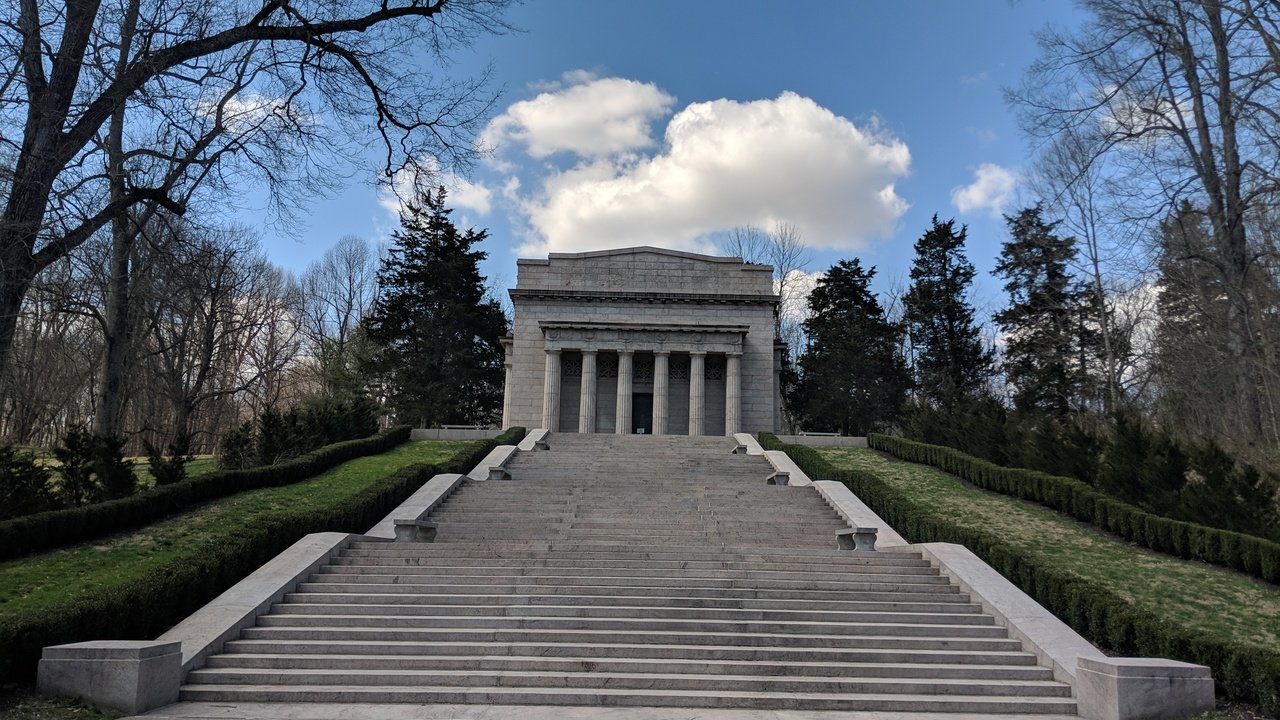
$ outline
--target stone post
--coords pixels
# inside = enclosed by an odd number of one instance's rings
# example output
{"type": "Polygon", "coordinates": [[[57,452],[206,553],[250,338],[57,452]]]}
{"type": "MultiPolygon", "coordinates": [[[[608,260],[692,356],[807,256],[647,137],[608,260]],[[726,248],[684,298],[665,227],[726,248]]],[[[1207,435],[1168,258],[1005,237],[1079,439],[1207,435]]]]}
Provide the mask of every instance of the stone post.
{"type": "Polygon", "coordinates": [[[653,435],[667,435],[668,407],[669,351],[655,351],[654,356],[653,409],[653,435]]]}
{"type": "Polygon", "coordinates": [[[561,351],[557,349],[546,349],[542,426],[552,432],[558,431],[559,417],[561,371],[561,351]]]}
{"type": "Polygon", "coordinates": [[[633,365],[633,351],[623,350],[618,353],[617,401],[616,406],[616,434],[630,434],[632,429],[632,387],[633,365]]]}
{"type": "Polygon", "coordinates": [[[729,353],[726,358],[726,387],[725,434],[731,436],[740,432],[741,416],[740,367],[741,353],[729,353]]]}
{"type": "Polygon", "coordinates": [[[579,423],[578,433],[595,433],[596,415],[596,365],[597,351],[583,349],[582,354],[582,363],[579,423]]]}
{"type": "Polygon", "coordinates": [[[511,336],[505,336],[499,339],[504,352],[504,381],[502,415],[502,429],[508,429],[511,424],[511,407],[513,392],[513,341],[511,336]]]}
{"type": "Polygon", "coordinates": [[[705,395],[704,387],[705,365],[706,352],[692,352],[690,356],[689,416],[688,431],[689,436],[699,436],[704,434],[704,417],[705,395]]]}

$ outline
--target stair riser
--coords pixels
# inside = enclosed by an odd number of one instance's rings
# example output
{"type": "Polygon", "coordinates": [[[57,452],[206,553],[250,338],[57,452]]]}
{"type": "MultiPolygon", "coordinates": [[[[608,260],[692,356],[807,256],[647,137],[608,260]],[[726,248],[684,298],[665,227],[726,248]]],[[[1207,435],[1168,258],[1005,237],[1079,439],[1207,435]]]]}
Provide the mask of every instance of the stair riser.
{"type": "Polygon", "coordinates": [[[327,656],[369,655],[422,656],[448,655],[459,657],[508,654],[519,655],[535,652],[542,657],[587,657],[607,659],[646,659],[783,663],[888,663],[964,665],[1035,665],[1035,657],[1016,648],[1002,651],[902,649],[865,649],[651,645],[610,642],[598,644],[589,643],[485,642],[394,642],[375,646],[360,642],[264,640],[236,640],[226,644],[223,651],[229,654],[289,654],[327,656]]]}
{"type": "Polygon", "coordinates": [[[602,707],[673,707],[793,710],[800,704],[807,710],[886,712],[952,712],[1010,714],[1075,714],[1075,703],[1065,699],[1055,702],[1029,702],[1018,699],[984,698],[925,698],[906,696],[899,698],[840,698],[750,697],[708,695],[680,695],[603,693],[598,691],[560,692],[513,689],[509,691],[449,689],[405,689],[401,690],[297,688],[259,689],[224,687],[188,687],[182,688],[181,700],[196,702],[318,702],[359,703],[584,705],[602,707]]]}
{"type": "Polygon", "coordinates": [[[301,603],[275,605],[271,610],[271,616],[351,616],[374,617],[401,616],[433,617],[446,616],[507,617],[623,618],[687,620],[703,622],[731,621],[776,622],[944,624],[950,625],[967,624],[989,626],[995,624],[992,617],[976,613],[849,612],[845,613],[772,610],[758,610],[711,608],[702,609],[696,608],[525,605],[509,606],[479,605],[415,605],[403,606],[301,603]]]}
{"type": "MultiPolygon", "coordinates": [[[[729,692],[951,695],[999,695],[1009,691],[1008,683],[973,680],[960,683],[930,682],[926,680],[837,680],[822,678],[741,678],[701,675],[607,675],[597,672],[576,674],[502,673],[471,671],[439,671],[435,673],[294,671],[218,669],[191,672],[186,680],[189,685],[208,685],[361,686],[365,687],[392,686],[450,685],[471,687],[609,689],[616,691],[630,689],[725,693],[729,692]]],[[[1015,685],[1020,697],[1063,697],[1069,695],[1063,685],[1033,682],[1015,685]]]]}
{"type": "Polygon", "coordinates": [[[600,633],[570,629],[440,629],[404,628],[390,629],[253,627],[245,630],[242,636],[247,639],[288,641],[293,640],[393,642],[515,642],[578,643],[603,639],[632,644],[702,645],[808,648],[962,650],[1015,651],[1021,649],[1018,642],[1001,638],[956,636],[940,633],[919,637],[904,635],[889,636],[871,635],[861,637],[788,635],[784,634],[759,635],[709,632],[703,633],[648,631],[614,631],[602,638],[600,633]]]}
{"type": "Polygon", "coordinates": [[[525,657],[408,657],[290,656],[228,654],[211,657],[205,666],[209,668],[240,668],[296,670],[429,671],[499,671],[556,673],[579,672],[628,673],[673,673],[732,675],[770,675],[794,677],[836,675],[861,678],[971,679],[993,681],[1052,681],[1052,671],[1038,666],[971,666],[876,664],[851,665],[806,663],[726,662],[671,661],[525,657]]]}

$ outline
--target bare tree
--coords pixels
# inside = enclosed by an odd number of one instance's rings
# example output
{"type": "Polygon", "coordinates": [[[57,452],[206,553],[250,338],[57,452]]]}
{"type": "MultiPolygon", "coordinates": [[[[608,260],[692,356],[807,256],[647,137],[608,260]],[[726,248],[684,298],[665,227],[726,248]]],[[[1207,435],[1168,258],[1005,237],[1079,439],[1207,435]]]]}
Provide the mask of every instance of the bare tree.
{"type": "Polygon", "coordinates": [[[279,0],[126,0],[120,5],[104,5],[98,0],[22,0],[0,20],[0,138],[8,164],[0,175],[6,191],[0,218],[0,368],[7,364],[17,320],[27,289],[38,273],[130,209],[151,202],[179,215],[186,210],[183,188],[219,173],[228,156],[257,169],[272,183],[339,158],[372,128],[382,140],[386,175],[429,158],[449,166],[471,158],[471,140],[492,101],[479,82],[448,80],[404,62],[414,48],[424,48],[439,58],[483,32],[500,31],[506,0],[418,0],[340,3],[279,0]],[[305,162],[280,164],[246,146],[221,142],[203,146],[205,122],[191,132],[185,120],[214,117],[225,128],[229,115],[242,118],[272,116],[286,129],[268,149],[303,148],[305,162]],[[150,159],[184,168],[178,173],[135,173],[126,165],[150,159]],[[122,141],[136,133],[153,139],[128,152],[122,141]]]}
{"type": "Polygon", "coordinates": [[[811,260],[811,254],[798,227],[791,223],[778,221],[769,232],[752,224],[735,227],[718,239],[718,250],[724,254],[739,257],[746,263],[771,265],[773,269],[773,283],[775,292],[782,297],[782,301],[775,325],[775,335],[787,343],[793,356],[798,352],[803,336],[801,325],[807,308],[805,302],[809,279],[803,272],[811,260]]]}
{"type": "Polygon", "coordinates": [[[356,354],[352,344],[360,342],[357,336],[361,320],[371,305],[375,294],[378,260],[375,252],[368,242],[354,235],[343,237],[316,262],[311,264],[304,273],[301,280],[303,302],[301,310],[302,330],[307,339],[309,350],[314,356],[322,386],[332,393],[353,382],[351,378],[355,373],[353,366],[356,354]]]}
{"type": "Polygon", "coordinates": [[[1076,33],[1046,32],[1041,39],[1043,54],[1012,99],[1021,107],[1025,127],[1033,137],[1054,142],[1075,131],[1086,137],[1096,131],[1098,139],[1076,165],[1078,173],[1102,168],[1116,180],[1110,191],[1129,222],[1141,222],[1152,232],[1184,202],[1203,214],[1211,235],[1196,257],[1211,267],[1226,298],[1224,364],[1229,377],[1227,392],[1237,407],[1238,429],[1247,439],[1260,436],[1264,415],[1256,392],[1261,352],[1254,329],[1260,309],[1251,290],[1250,277],[1262,271],[1256,240],[1250,238],[1251,216],[1276,202],[1280,188],[1280,64],[1275,63],[1280,26],[1280,4],[1235,0],[1081,0],[1092,19],[1076,33]]]}

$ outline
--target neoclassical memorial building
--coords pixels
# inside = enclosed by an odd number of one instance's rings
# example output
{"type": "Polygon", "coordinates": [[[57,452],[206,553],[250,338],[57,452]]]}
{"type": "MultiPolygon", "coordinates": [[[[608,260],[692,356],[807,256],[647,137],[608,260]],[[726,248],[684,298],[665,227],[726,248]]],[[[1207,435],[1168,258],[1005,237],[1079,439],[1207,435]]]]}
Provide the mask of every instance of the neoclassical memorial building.
{"type": "Polygon", "coordinates": [[[504,426],[543,427],[557,432],[713,435],[779,430],[780,416],[780,364],[783,347],[774,337],[779,298],[773,291],[771,266],[744,263],[740,258],[719,257],[648,247],[580,253],[551,253],[547,259],[519,259],[516,287],[509,291],[516,312],[513,334],[504,339],[506,373],[503,412],[504,426]]]}

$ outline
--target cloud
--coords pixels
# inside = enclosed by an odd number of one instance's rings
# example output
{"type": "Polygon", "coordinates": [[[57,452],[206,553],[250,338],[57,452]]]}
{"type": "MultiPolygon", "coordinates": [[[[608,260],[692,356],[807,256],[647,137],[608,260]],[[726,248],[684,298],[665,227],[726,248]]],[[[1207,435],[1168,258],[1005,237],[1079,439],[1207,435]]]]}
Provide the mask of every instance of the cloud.
{"type": "Polygon", "coordinates": [[[652,84],[619,78],[596,79],[588,73],[579,71],[564,74],[564,81],[574,83],[562,89],[540,93],[534,99],[516,102],[488,125],[480,137],[482,145],[499,151],[519,145],[533,158],[544,158],[564,150],[582,156],[604,156],[652,146],[651,123],[668,113],[676,100],[652,84]]]}
{"type": "Polygon", "coordinates": [[[414,198],[416,185],[420,183],[433,190],[442,185],[446,190],[446,207],[459,210],[470,211],[479,216],[486,216],[492,211],[494,191],[484,185],[451,172],[442,172],[434,159],[427,162],[430,172],[415,176],[408,168],[397,173],[390,189],[380,191],[378,201],[382,207],[398,218],[405,200],[414,198]]]}
{"type": "MultiPolygon", "coordinates": [[[[804,97],[787,91],[775,99],[740,102],[727,99],[691,104],[676,114],[666,127],[662,149],[648,154],[583,152],[577,165],[545,176],[541,187],[519,205],[532,235],[519,252],[536,253],[650,245],[704,251],[710,248],[708,234],[747,224],[767,226],[786,221],[798,227],[809,246],[846,249],[863,248],[872,238],[889,236],[909,204],[895,193],[895,182],[908,174],[910,163],[909,147],[872,121],[861,127],[804,97]]],[[[539,157],[532,144],[530,154],[539,157]]]]}
{"type": "Polygon", "coordinates": [[[951,192],[952,204],[962,213],[971,213],[986,210],[993,216],[998,217],[1005,206],[1013,199],[1018,179],[1016,172],[990,163],[983,163],[974,172],[974,181],[968,185],[954,188],[951,192]]]}

